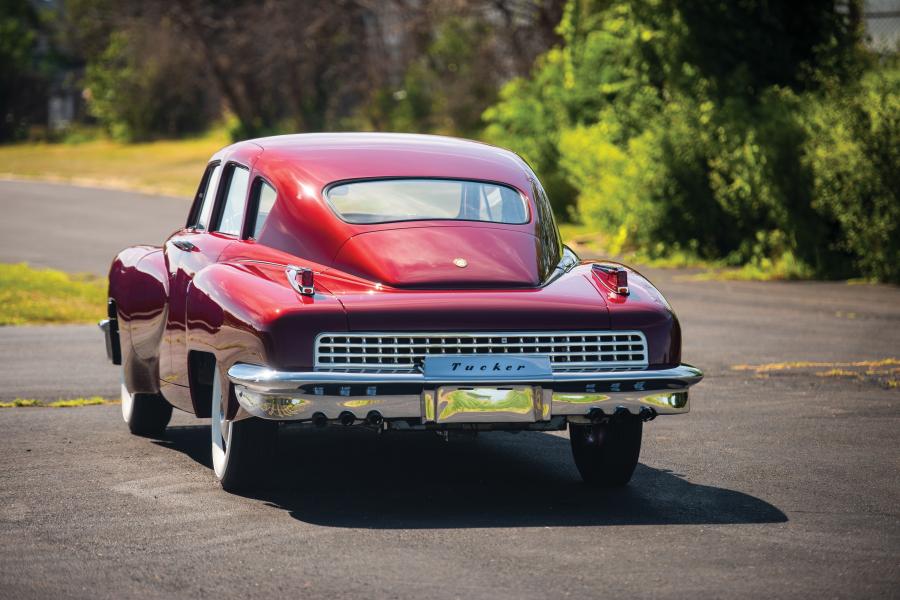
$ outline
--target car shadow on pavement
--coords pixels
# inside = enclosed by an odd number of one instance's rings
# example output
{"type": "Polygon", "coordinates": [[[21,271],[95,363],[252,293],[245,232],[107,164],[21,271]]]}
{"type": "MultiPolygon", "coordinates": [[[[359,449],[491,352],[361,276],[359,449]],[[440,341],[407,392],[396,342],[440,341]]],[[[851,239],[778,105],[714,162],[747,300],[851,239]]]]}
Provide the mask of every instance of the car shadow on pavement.
{"type": "MultiPolygon", "coordinates": [[[[582,484],[571,458],[568,438],[539,432],[481,434],[476,438],[451,439],[447,443],[433,433],[391,433],[379,436],[367,431],[334,427],[324,430],[282,428],[279,438],[279,461],[274,465],[269,486],[246,495],[289,512],[292,517],[308,523],[337,527],[388,529],[498,527],[563,527],[593,525],[739,524],[784,522],[788,519],[782,511],[761,499],[734,490],[691,483],[676,473],[639,464],[629,487],[616,490],[593,489],[582,484]]],[[[171,427],[157,444],[183,453],[210,468],[208,426],[171,427]]]]}

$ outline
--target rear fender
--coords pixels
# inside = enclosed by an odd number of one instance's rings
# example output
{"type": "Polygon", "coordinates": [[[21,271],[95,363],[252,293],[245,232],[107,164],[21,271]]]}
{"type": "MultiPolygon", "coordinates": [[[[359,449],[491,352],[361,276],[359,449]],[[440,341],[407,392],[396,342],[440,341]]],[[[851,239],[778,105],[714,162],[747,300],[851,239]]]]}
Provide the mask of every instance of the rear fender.
{"type": "MultiPolygon", "coordinates": [[[[347,330],[347,320],[340,303],[317,283],[317,293],[311,297],[298,295],[289,285],[283,267],[266,263],[238,262],[212,264],[196,274],[187,292],[186,311],[188,356],[195,351],[214,354],[222,374],[238,361],[281,369],[311,368],[313,363],[313,347],[315,336],[325,330],[347,330]]],[[[193,406],[197,415],[208,414],[208,407],[193,406]]]]}
{"type": "Polygon", "coordinates": [[[150,246],[136,246],[121,251],[112,263],[109,274],[109,297],[115,304],[119,330],[123,369],[126,386],[131,393],[159,393],[159,352],[167,316],[168,278],[161,248],[150,246]]]}
{"type": "Polygon", "coordinates": [[[619,294],[604,285],[597,276],[592,273],[590,278],[599,291],[605,295],[610,316],[611,330],[640,330],[644,332],[648,345],[648,358],[650,367],[656,369],[675,367],[681,363],[681,333],[679,321],[667,301],[659,291],[649,280],[633,269],[624,265],[607,261],[584,261],[578,270],[598,264],[614,266],[625,269],[628,273],[628,283],[629,293],[625,295],[619,294]]]}

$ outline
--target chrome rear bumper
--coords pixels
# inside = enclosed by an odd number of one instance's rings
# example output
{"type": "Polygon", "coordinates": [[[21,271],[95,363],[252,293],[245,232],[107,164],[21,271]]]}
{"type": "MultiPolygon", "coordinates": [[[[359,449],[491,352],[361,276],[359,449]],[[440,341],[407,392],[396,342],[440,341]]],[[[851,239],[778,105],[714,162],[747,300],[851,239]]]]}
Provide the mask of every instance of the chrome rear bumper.
{"type": "Polygon", "coordinates": [[[108,359],[115,365],[122,364],[121,358],[120,339],[117,319],[113,318],[98,321],[98,326],[104,334],[106,345],[106,351],[108,359]]]}
{"type": "Polygon", "coordinates": [[[660,370],[584,372],[561,372],[536,380],[469,378],[456,379],[427,377],[420,373],[373,373],[320,371],[300,372],[277,371],[261,366],[239,363],[229,369],[227,375],[235,387],[235,393],[244,415],[279,420],[301,421],[321,419],[364,419],[375,414],[381,420],[415,420],[423,424],[490,423],[546,423],[559,418],[575,421],[611,414],[623,408],[633,414],[654,415],[685,413],[689,411],[688,389],[703,378],[702,371],[689,365],[660,370]]]}

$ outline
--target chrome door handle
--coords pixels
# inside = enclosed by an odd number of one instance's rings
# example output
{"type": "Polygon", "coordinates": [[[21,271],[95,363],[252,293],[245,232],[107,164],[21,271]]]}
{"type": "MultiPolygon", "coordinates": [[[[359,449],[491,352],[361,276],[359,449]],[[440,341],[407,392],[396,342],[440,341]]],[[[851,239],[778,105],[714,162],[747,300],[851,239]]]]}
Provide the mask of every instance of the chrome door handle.
{"type": "Polygon", "coordinates": [[[197,250],[197,247],[192,243],[188,241],[184,240],[176,240],[171,243],[176,247],[181,250],[189,252],[197,250]]]}

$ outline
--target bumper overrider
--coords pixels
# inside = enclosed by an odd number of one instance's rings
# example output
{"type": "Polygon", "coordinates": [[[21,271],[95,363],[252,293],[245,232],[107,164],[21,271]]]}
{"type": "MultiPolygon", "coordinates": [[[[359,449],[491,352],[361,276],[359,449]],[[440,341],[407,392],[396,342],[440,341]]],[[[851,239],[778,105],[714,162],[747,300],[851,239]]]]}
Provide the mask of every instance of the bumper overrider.
{"type": "Polygon", "coordinates": [[[489,368],[461,375],[448,368],[417,373],[326,371],[292,372],[273,370],[262,366],[240,363],[234,365],[227,372],[228,379],[234,384],[237,400],[247,415],[273,420],[325,422],[335,420],[348,424],[361,420],[379,425],[384,421],[402,421],[409,425],[506,424],[528,428],[556,428],[568,421],[579,422],[592,421],[627,411],[646,419],[661,415],[687,413],[689,409],[689,388],[703,379],[702,371],[689,365],[653,370],[531,373],[526,377],[510,372],[492,372],[489,358],[485,356],[489,368]]]}

